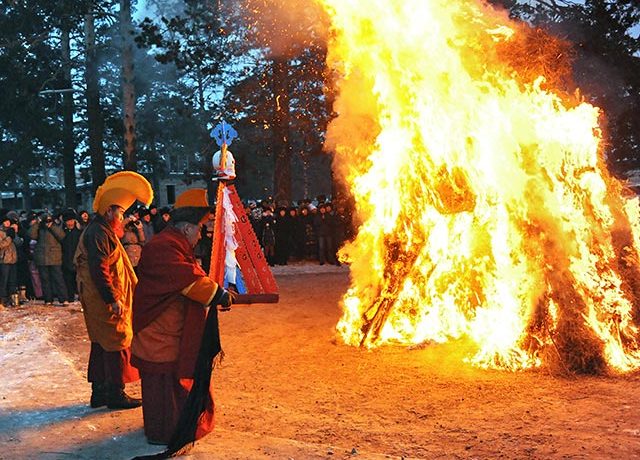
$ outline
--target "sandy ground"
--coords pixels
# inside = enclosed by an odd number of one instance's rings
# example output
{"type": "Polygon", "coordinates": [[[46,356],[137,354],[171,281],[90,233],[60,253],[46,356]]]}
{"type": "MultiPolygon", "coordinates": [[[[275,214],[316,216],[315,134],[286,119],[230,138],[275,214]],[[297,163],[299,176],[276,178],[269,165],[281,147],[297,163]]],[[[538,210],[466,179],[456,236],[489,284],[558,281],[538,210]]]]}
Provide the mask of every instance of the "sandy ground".
{"type": "MultiPolygon", "coordinates": [[[[347,267],[277,267],[274,271],[280,287],[280,304],[239,307],[221,315],[222,341],[226,356],[222,366],[214,371],[218,423],[215,432],[198,442],[187,459],[377,459],[390,458],[614,459],[640,458],[640,376],[556,378],[543,371],[512,373],[476,369],[462,362],[465,353],[462,344],[436,345],[410,349],[390,347],[369,351],[345,346],[335,336],[334,327],[340,315],[339,300],[349,283],[347,267]]],[[[88,408],[90,389],[86,381],[86,365],[89,347],[79,306],[46,308],[38,304],[0,311],[0,459],[127,459],[137,455],[157,452],[162,449],[147,444],[143,435],[141,409],[114,411],[88,408]]],[[[133,384],[127,390],[139,396],[139,385],[133,384]]]]}

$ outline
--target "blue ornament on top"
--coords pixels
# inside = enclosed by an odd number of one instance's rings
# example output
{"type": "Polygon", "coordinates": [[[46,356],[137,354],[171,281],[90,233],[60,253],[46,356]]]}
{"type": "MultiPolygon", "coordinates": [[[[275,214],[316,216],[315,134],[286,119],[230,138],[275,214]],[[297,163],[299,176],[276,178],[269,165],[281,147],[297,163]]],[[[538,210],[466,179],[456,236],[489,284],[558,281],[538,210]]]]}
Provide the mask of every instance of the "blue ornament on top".
{"type": "Polygon", "coordinates": [[[236,130],[230,125],[223,120],[219,124],[212,129],[210,133],[210,137],[214,138],[218,146],[221,147],[224,143],[228,146],[232,143],[233,139],[237,138],[238,134],[236,130]]]}

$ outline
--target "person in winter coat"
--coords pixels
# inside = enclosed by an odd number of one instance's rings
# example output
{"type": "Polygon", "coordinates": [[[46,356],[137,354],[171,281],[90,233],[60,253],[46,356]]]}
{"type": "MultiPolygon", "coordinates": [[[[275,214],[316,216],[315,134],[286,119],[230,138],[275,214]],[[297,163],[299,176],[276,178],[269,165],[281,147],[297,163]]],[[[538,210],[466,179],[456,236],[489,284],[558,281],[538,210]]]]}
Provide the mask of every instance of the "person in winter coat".
{"type": "Polygon", "coordinates": [[[275,251],[274,262],[278,265],[287,265],[287,264],[291,250],[292,230],[292,222],[285,207],[279,207],[276,211],[274,234],[275,232],[275,251]]]}
{"type": "Polygon", "coordinates": [[[17,249],[17,255],[18,259],[17,266],[17,279],[19,298],[20,303],[25,303],[30,300],[36,298],[35,291],[32,279],[32,273],[37,270],[31,271],[31,265],[33,261],[30,245],[30,238],[28,237],[29,223],[34,219],[34,214],[26,214],[18,221],[18,230],[17,235],[22,239],[22,244],[17,249]]]}
{"type": "Polygon", "coordinates": [[[152,239],[155,233],[153,223],[151,219],[151,215],[148,209],[143,207],[138,208],[139,221],[141,222],[145,237],[145,241],[148,242],[152,239]]]}
{"type": "Polygon", "coordinates": [[[30,227],[29,232],[29,237],[37,242],[34,249],[34,261],[37,267],[40,277],[45,305],[52,306],[54,297],[57,297],[59,302],[64,306],[68,305],[68,297],[62,272],[62,242],[65,236],[64,231],[61,226],[55,223],[51,214],[44,213],[39,220],[30,227]]]}
{"type": "Polygon", "coordinates": [[[200,264],[205,273],[209,274],[212,250],[213,238],[213,224],[208,223],[202,226],[202,233],[201,238],[196,245],[194,249],[194,252],[196,259],[200,264]]]}
{"type": "Polygon", "coordinates": [[[302,236],[304,251],[304,258],[308,260],[317,259],[318,253],[318,247],[316,234],[314,224],[313,216],[309,213],[309,209],[304,205],[300,210],[299,220],[300,222],[300,228],[302,232],[302,236]]]}
{"type": "Polygon", "coordinates": [[[124,234],[121,241],[132,265],[135,271],[141,255],[142,249],[146,241],[142,223],[133,216],[129,216],[128,221],[124,227],[124,234]]]}
{"type": "Polygon", "coordinates": [[[5,305],[17,306],[16,298],[12,299],[12,295],[16,293],[17,267],[18,255],[17,248],[21,246],[23,242],[18,235],[18,221],[17,216],[13,217],[8,214],[2,218],[0,224],[0,306],[5,305]]]}
{"type": "Polygon", "coordinates": [[[67,301],[71,302],[75,301],[75,295],[77,292],[76,275],[76,271],[74,263],[74,257],[79,241],[81,233],[78,217],[74,209],[69,208],[62,213],[64,236],[62,243],[62,271],[67,293],[67,301]]]}
{"type": "Polygon", "coordinates": [[[305,239],[304,226],[301,221],[298,214],[298,209],[295,207],[290,207],[288,211],[290,224],[291,240],[290,238],[291,256],[296,260],[302,260],[304,257],[304,243],[305,239]]]}
{"type": "Polygon", "coordinates": [[[160,233],[168,224],[170,220],[170,207],[164,207],[159,209],[157,218],[154,222],[154,234],[160,233]]]}
{"type": "Polygon", "coordinates": [[[262,214],[260,232],[260,242],[266,259],[269,265],[273,266],[275,262],[275,218],[271,209],[267,206],[265,206],[262,214]]]}
{"type": "Polygon", "coordinates": [[[319,204],[318,211],[314,218],[314,227],[316,232],[318,245],[318,256],[320,265],[322,265],[326,262],[337,265],[338,263],[335,256],[335,250],[333,240],[334,226],[334,216],[328,213],[325,204],[319,204]]]}
{"type": "Polygon", "coordinates": [[[84,228],[86,228],[90,221],[90,216],[88,211],[84,210],[80,210],[78,213],[78,221],[80,229],[80,230],[84,230],[84,228]]]}

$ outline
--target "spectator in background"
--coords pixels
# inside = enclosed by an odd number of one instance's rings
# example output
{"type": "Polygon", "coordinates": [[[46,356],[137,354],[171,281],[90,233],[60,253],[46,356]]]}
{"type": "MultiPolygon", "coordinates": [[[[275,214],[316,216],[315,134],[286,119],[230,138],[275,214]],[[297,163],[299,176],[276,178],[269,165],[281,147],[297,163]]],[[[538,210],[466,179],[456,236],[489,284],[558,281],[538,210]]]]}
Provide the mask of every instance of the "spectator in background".
{"type": "Polygon", "coordinates": [[[135,271],[137,272],[137,266],[141,255],[142,249],[146,241],[142,223],[136,219],[134,215],[130,215],[125,218],[124,234],[120,240],[135,271]]]}
{"type": "Polygon", "coordinates": [[[29,224],[35,219],[35,214],[31,213],[23,213],[18,225],[18,234],[24,242],[18,249],[17,278],[19,297],[20,303],[26,303],[28,300],[36,298],[35,292],[32,279],[30,266],[33,262],[32,253],[30,249],[30,239],[28,235],[29,224]]]}
{"type": "Polygon", "coordinates": [[[250,213],[249,217],[251,225],[255,235],[260,239],[260,234],[262,214],[262,207],[259,207],[255,201],[251,200],[249,202],[250,213]]]}
{"type": "Polygon", "coordinates": [[[88,211],[84,210],[80,210],[78,213],[78,217],[79,217],[78,221],[80,230],[84,230],[89,223],[90,221],[90,216],[88,211]]]}
{"type": "Polygon", "coordinates": [[[18,306],[19,304],[17,293],[17,275],[18,247],[22,246],[23,241],[18,234],[18,215],[11,211],[1,218],[0,229],[0,306],[5,305],[18,306]]]}
{"type": "Polygon", "coordinates": [[[28,257],[28,273],[33,289],[33,299],[43,299],[43,294],[42,285],[39,272],[34,258],[35,248],[37,244],[36,240],[31,239],[30,234],[31,228],[39,224],[42,214],[37,214],[31,213],[26,223],[24,233],[25,231],[25,251],[28,257]]]}
{"type": "Polygon", "coordinates": [[[168,224],[170,220],[170,207],[162,207],[158,213],[158,217],[157,221],[154,226],[154,230],[156,234],[162,231],[168,224]]]}
{"type": "Polygon", "coordinates": [[[334,242],[337,251],[351,236],[351,218],[343,204],[338,203],[334,217],[334,242]]]}
{"type": "Polygon", "coordinates": [[[275,218],[271,209],[268,204],[263,203],[263,210],[261,219],[260,236],[260,243],[263,249],[264,254],[267,261],[270,266],[273,266],[275,262],[275,218]]]}
{"type": "Polygon", "coordinates": [[[313,219],[307,207],[303,206],[300,210],[300,215],[299,217],[303,234],[302,236],[304,243],[304,258],[310,260],[316,259],[318,253],[317,248],[317,241],[313,223],[313,219]]]}
{"type": "Polygon", "coordinates": [[[327,261],[331,264],[337,265],[338,263],[335,257],[335,249],[333,241],[334,223],[333,216],[327,212],[327,206],[323,203],[318,206],[318,212],[314,218],[314,227],[316,232],[318,245],[318,259],[321,266],[327,261]]]}
{"type": "Polygon", "coordinates": [[[145,242],[149,242],[153,237],[155,233],[154,231],[153,224],[151,220],[151,215],[148,209],[142,207],[138,208],[138,215],[141,222],[145,237],[145,242]]]}
{"type": "Polygon", "coordinates": [[[209,273],[210,267],[212,247],[213,237],[213,228],[214,222],[210,219],[202,225],[201,238],[196,245],[194,249],[194,252],[196,259],[207,274],[209,273]]]}
{"type": "Polygon", "coordinates": [[[64,231],[61,226],[55,223],[52,215],[48,213],[44,213],[40,221],[31,226],[29,230],[29,237],[37,242],[34,249],[34,260],[39,272],[45,305],[52,306],[54,297],[57,297],[60,303],[64,306],[68,305],[68,297],[62,272],[62,242],[65,236],[64,231]]]}
{"type": "Polygon", "coordinates": [[[274,232],[275,234],[275,246],[274,250],[275,254],[274,259],[276,265],[287,265],[291,249],[292,233],[292,223],[286,207],[279,207],[276,211],[274,232]]]}
{"type": "Polygon", "coordinates": [[[62,241],[62,272],[67,294],[67,301],[71,302],[75,301],[75,295],[77,294],[76,271],[73,259],[77,248],[81,233],[78,217],[74,209],[68,208],[62,214],[62,220],[64,224],[63,230],[65,235],[62,241]]]}
{"type": "Polygon", "coordinates": [[[159,232],[156,230],[157,222],[160,217],[158,213],[158,209],[156,205],[155,204],[151,204],[148,208],[150,217],[150,221],[152,225],[154,230],[154,234],[159,232]]]}
{"type": "Polygon", "coordinates": [[[291,206],[288,211],[291,227],[290,253],[295,260],[302,260],[304,257],[304,229],[299,217],[297,208],[291,206]]]}

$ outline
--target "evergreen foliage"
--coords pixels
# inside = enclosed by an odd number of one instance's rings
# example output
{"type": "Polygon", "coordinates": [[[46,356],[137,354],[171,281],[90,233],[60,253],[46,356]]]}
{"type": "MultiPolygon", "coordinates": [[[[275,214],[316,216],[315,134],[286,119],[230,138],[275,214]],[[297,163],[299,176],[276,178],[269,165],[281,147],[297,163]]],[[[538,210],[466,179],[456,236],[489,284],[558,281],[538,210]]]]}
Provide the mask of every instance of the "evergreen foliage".
{"type": "MultiPolygon", "coordinates": [[[[136,168],[157,184],[170,173],[189,184],[194,180],[211,178],[210,158],[217,148],[208,131],[222,119],[234,125],[240,136],[231,147],[236,159],[238,172],[237,187],[244,198],[261,198],[271,195],[284,202],[333,192],[330,168],[331,156],[321,152],[326,126],[333,114],[330,78],[325,69],[327,19],[314,3],[273,0],[146,0],[149,19],[133,8],[137,48],[134,52],[136,108],[136,168]]],[[[106,174],[124,167],[121,47],[122,35],[119,25],[119,0],[32,0],[2,2],[0,13],[0,190],[22,191],[27,198],[47,179],[41,176],[44,166],[61,165],[78,168],[83,182],[90,182],[102,164],[106,174]],[[91,11],[95,25],[100,126],[88,113],[86,86],[85,14],[91,11]],[[65,76],[65,56],[62,44],[66,32],[70,39],[71,82],[65,76]],[[100,131],[104,160],[89,139],[91,129],[100,131]],[[72,105],[63,96],[71,83],[72,105]],[[73,110],[71,131],[65,111],[73,110]],[[76,155],[69,161],[69,149],[76,155]]],[[[574,70],[569,80],[557,72],[570,91],[578,86],[584,99],[604,109],[605,154],[612,170],[619,175],[640,166],[640,4],[635,0],[603,1],[536,0],[492,0],[495,5],[508,8],[510,14],[538,28],[531,40],[554,36],[571,45],[563,59],[571,60],[574,70]]]]}

